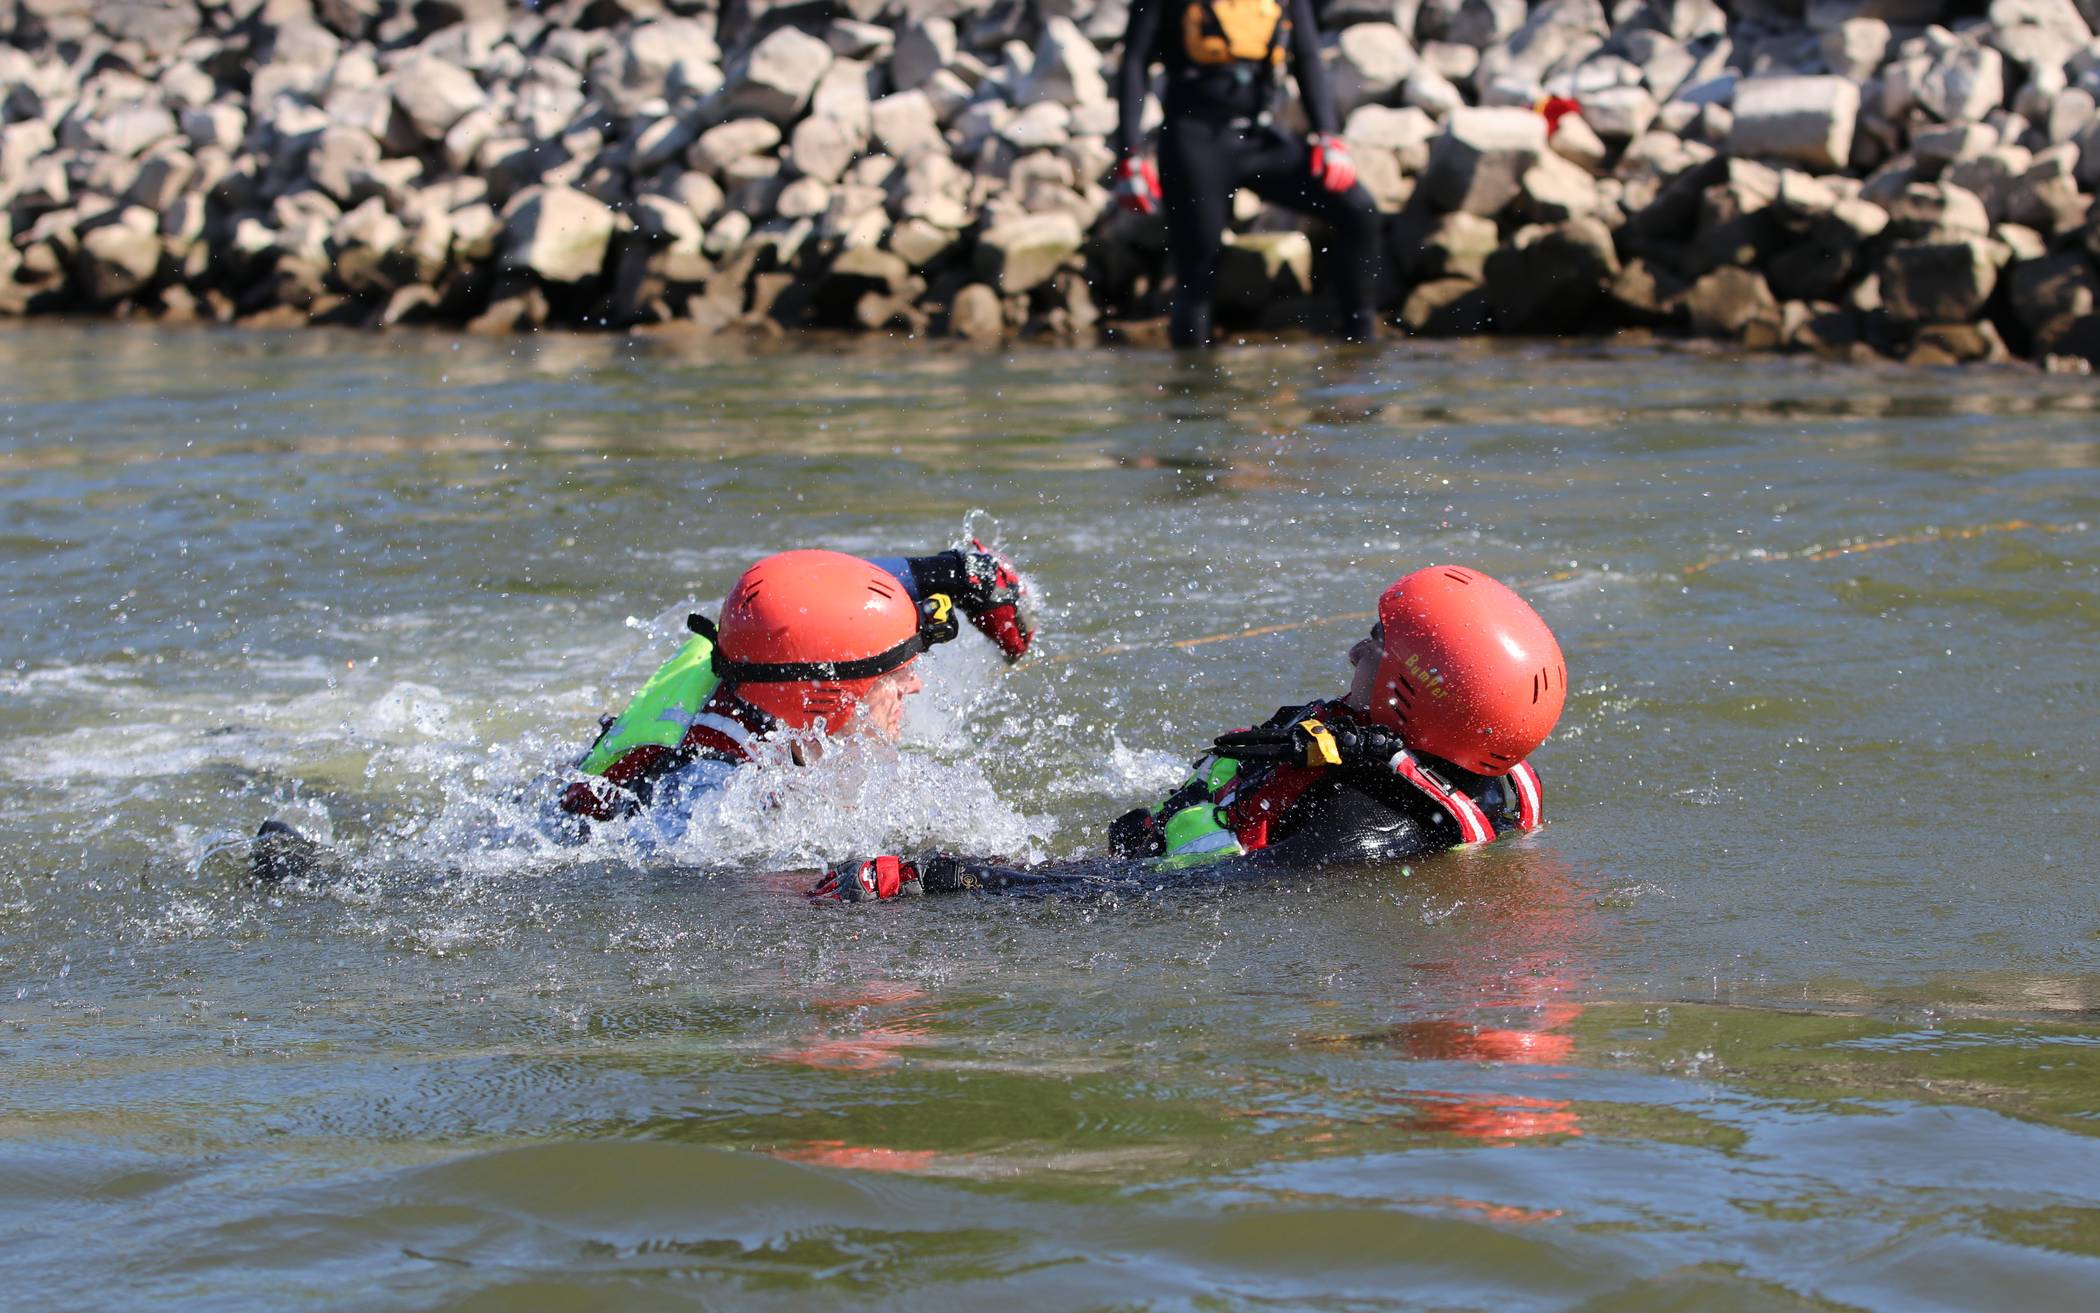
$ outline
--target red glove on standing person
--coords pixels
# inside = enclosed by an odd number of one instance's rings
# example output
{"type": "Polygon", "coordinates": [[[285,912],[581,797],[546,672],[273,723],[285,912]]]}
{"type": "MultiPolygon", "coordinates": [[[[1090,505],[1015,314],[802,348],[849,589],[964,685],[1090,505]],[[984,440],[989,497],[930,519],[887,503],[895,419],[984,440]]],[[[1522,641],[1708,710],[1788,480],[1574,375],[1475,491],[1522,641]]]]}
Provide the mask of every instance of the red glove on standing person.
{"type": "Polygon", "coordinates": [[[1122,159],[1115,168],[1113,194],[1118,204],[1125,210],[1142,215],[1151,215],[1159,212],[1161,201],[1161,186],[1156,167],[1149,159],[1134,155],[1122,159]]]}
{"type": "Polygon", "coordinates": [[[1357,181],[1357,170],[1344,142],[1338,138],[1315,136],[1311,140],[1310,172],[1315,179],[1323,183],[1328,191],[1338,193],[1346,191],[1357,181]]]}

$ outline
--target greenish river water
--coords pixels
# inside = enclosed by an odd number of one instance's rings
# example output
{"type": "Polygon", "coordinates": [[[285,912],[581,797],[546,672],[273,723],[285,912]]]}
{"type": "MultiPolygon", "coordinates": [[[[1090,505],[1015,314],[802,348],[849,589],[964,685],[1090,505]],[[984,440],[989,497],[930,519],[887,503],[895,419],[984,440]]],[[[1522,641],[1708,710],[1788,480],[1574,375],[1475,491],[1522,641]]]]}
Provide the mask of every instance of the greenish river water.
{"type": "Polygon", "coordinates": [[[2100,1298],[2100,818],[2093,705],[2100,674],[2100,397],[2090,382],[2013,373],[1880,371],[1630,349],[1248,348],[1198,362],[1138,351],[966,355],[910,342],[773,351],[655,341],[239,334],[37,324],[0,333],[0,1283],[22,1309],[704,1308],[2066,1310],[2100,1298]],[[935,847],[1050,858],[1089,852],[1113,813],[1159,792],[1212,733],[1343,684],[1343,654],[1384,582],[1431,561],[1468,562],[1519,585],[1562,636],[1575,692],[1540,765],[1554,822],[1537,836],[1396,868],[1095,901],[960,897],[827,911],[803,905],[787,872],[848,853],[935,847]],[[827,761],[767,806],[730,806],[666,861],[611,845],[563,854],[515,838],[522,803],[752,557],[796,545],[913,553],[947,545],[970,524],[1012,549],[1044,599],[1039,655],[1008,673],[972,635],[931,655],[902,758],[827,761]],[[265,893],[243,882],[239,840],[272,813],[333,836],[355,866],[345,885],[265,893]]]}

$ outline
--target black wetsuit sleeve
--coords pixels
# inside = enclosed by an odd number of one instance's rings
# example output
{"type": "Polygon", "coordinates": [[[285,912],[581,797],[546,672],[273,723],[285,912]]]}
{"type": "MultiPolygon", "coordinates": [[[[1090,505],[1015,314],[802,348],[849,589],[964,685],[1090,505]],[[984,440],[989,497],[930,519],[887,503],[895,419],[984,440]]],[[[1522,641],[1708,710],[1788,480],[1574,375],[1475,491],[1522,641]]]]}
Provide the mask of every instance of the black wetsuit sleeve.
{"type": "Polygon", "coordinates": [[[1324,136],[1339,135],[1340,129],[1332,86],[1321,54],[1320,33],[1315,19],[1311,0],[1291,0],[1291,13],[1294,72],[1305,109],[1313,131],[1324,136]]]}
{"type": "Polygon", "coordinates": [[[1149,88],[1152,56],[1158,45],[1161,24],[1170,0],[1133,0],[1123,46],[1123,53],[1117,76],[1119,116],[1116,138],[1112,144],[1119,156],[1134,153],[1142,142],[1142,121],[1145,97],[1149,88]]]}

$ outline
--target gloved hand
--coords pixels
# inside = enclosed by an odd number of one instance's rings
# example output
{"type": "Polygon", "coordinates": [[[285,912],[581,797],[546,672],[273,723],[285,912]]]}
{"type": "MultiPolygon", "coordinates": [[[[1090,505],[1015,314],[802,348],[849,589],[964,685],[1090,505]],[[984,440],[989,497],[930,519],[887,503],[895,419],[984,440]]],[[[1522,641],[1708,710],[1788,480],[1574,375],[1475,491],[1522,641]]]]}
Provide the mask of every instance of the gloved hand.
{"type": "Polygon", "coordinates": [[[997,645],[1009,663],[1019,660],[1031,647],[1034,632],[1026,586],[1007,558],[973,539],[971,548],[954,550],[923,558],[911,558],[909,563],[921,593],[946,592],[970,621],[972,625],[997,645]]]}
{"type": "Polygon", "coordinates": [[[917,866],[894,856],[885,855],[870,859],[840,863],[829,868],[807,895],[810,900],[849,902],[885,900],[923,895],[924,889],[917,866]]]}
{"type": "Polygon", "coordinates": [[[1398,734],[1382,727],[1350,724],[1330,726],[1311,718],[1284,727],[1242,730],[1220,735],[1213,742],[1218,752],[1241,761],[1279,761],[1308,766],[1336,766],[1386,768],[1404,746],[1398,734]]]}
{"type": "Polygon", "coordinates": [[[1160,181],[1155,165],[1148,159],[1134,154],[1123,157],[1115,167],[1112,193],[1119,205],[1128,212],[1151,216],[1160,210],[1162,193],[1160,181]]]}
{"type": "Polygon", "coordinates": [[[1317,136],[1311,139],[1310,172],[1315,179],[1323,183],[1328,191],[1338,193],[1349,190],[1357,180],[1357,170],[1344,142],[1340,138],[1317,136]]]}

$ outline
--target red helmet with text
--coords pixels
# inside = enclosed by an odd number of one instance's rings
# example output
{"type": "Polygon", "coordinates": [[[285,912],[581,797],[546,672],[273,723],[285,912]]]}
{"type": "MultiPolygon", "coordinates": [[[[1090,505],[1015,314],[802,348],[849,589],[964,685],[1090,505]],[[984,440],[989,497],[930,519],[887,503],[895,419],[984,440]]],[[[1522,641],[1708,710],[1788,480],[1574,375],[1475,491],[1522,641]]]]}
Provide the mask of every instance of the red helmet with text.
{"type": "Polygon", "coordinates": [[[1504,776],[1545,741],[1562,714],[1566,691],[1565,659],[1552,632],[1527,602],[1501,583],[1477,571],[1455,566],[1435,566],[1409,574],[1384,591],[1378,605],[1382,650],[1369,713],[1373,721],[1398,730],[1407,746],[1484,776],[1504,776]]]}
{"type": "Polygon", "coordinates": [[[725,685],[790,729],[811,729],[821,720],[826,733],[838,734],[850,725],[865,695],[880,677],[905,665],[931,644],[954,634],[946,598],[935,597],[923,611],[896,577],[862,558],[827,550],[795,550],[769,556],[749,567],[726,595],[719,621],[713,668],[725,685]]]}

